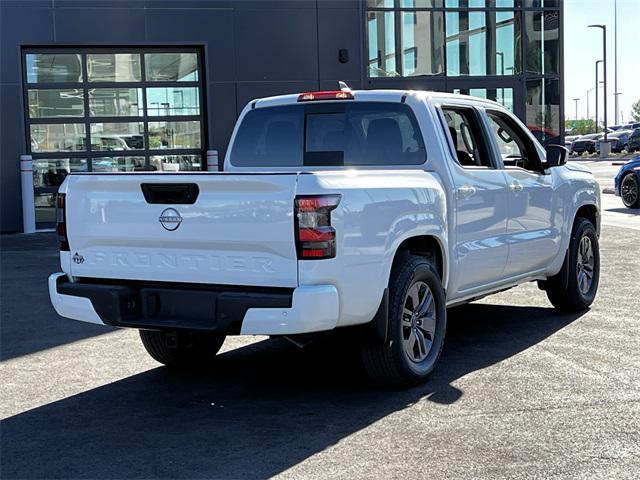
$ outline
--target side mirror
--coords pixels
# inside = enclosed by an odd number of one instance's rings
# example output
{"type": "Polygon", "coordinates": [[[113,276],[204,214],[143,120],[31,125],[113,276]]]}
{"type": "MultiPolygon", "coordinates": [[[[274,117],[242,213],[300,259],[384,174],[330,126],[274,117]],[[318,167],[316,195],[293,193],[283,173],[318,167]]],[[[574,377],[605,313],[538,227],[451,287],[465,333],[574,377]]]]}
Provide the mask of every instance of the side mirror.
{"type": "Polygon", "coordinates": [[[545,167],[548,168],[554,167],[561,166],[566,164],[569,152],[567,148],[563,146],[559,145],[548,145],[546,148],[546,162],[545,167]]]}

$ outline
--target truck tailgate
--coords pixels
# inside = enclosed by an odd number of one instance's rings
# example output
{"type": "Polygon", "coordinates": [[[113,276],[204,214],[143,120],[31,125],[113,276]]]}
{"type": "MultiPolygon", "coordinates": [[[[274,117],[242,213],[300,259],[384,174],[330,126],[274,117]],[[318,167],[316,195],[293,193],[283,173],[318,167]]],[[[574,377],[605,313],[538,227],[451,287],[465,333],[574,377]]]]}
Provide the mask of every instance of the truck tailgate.
{"type": "Polygon", "coordinates": [[[70,272],[73,276],[84,277],[178,282],[283,287],[296,287],[298,282],[293,212],[297,180],[297,174],[215,174],[82,174],[69,176],[66,191],[66,218],[70,248],[70,272]],[[192,204],[189,196],[197,190],[197,197],[192,204]],[[143,185],[147,185],[147,195],[143,194],[143,185]]]}

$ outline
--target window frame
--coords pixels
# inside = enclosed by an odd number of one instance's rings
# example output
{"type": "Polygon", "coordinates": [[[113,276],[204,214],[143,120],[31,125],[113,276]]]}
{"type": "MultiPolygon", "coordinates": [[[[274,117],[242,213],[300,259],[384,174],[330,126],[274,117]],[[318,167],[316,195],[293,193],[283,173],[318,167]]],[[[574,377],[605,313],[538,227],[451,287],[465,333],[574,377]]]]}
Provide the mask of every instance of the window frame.
{"type": "Polygon", "coordinates": [[[165,156],[195,155],[199,157],[202,171],[206,168],[205,153],[208,137],[205,66],[203,47],[194,45],[176,45],[170,46],[148,45],[138,46],[91,46],[87,47],[73,46],[26,46],[21,49],[22,72],[22,87],[26,150],[34,160],[47,159],[53,160],[64,159],[86,159],[88,172],[93,171],[93,159],[107,157],[144,157],[144,169],[151,172],[152,157],[165,156]],[[39,82],[29,83],[27,76],[27,54],[74,54],[80,56],[82,73],[82,80],[78,82],[39,82]],[[83,97],[84,115],[76,117],[29,117],[29,90],[81,89],[83,97]],[[38,152],[31,149],[31,126],[38,124],[82,124],[85,128],[85,149],[81,151],[38,152]],[[131,53],[140,55],[141,80],[137,81],[89,81],[87,69],[87,56],[91,54],[120,54],[131,53]],[[198,81],[161,81],[147,80],[146,76],[145,55],[155,53],[196,53],[198,76],[198,81]],[[147,89],[164,87],[198,87],[199,115],[150,115],[147,106],[147,89]],[[107,150],[94,150],[91,135],[91,125],[99,123],[138,123],[143,123],[144,149],[138,149],[111,151],[107,150]],[[91,116],[89,91],[102,88],[109,89],[142,89],[142,105],[137,108],[141,115],[113,116],[91,116]],[[200,131],[200,148],[151,148],[149,140],[149,124],[161,122],[189,122],[198,121],[200,131]]]}
{"type": "Polygon", "coordinates": [[[500,110],[495,108],[484,108],[482,113],[485,123],[486,134],[493,149],[496,162],[500,164],[500,169],[505,170],[518,170],[537,175],[545,174],[544,161],[540,157],[539,152],[535,144],[530,131],[522,127],[516,119],[509,112],[500,110]],[[529,169],[514,165],[505,165],[503,162],[500,147],[491,127],[491,115],[495,115],[504,120],[515,133],[520,134],[520,140],[524,142],[524,147],[527,151],[527,155],[535,159],[538,169],[529,169]]]}
{"type": "Polygon", "coordinates": [[[452,103],[443,103],[436,106],[443,131],[448,143],[451,160],[457,167],[467,170],[478,170],[482,171],[489,170],[500,170],[503,166],[497,161],[490,138],[488,138],[485,124],[481,114],[475,105],[463,105],[452,103]],[[486,155],[489,165],[462,165],[457,158],[456,150],[445,115],[445,110],[460,111],[470,114],[475,132],[471,132],[477,134],[476,143],[476,147],[481,155],[486,155]]]}

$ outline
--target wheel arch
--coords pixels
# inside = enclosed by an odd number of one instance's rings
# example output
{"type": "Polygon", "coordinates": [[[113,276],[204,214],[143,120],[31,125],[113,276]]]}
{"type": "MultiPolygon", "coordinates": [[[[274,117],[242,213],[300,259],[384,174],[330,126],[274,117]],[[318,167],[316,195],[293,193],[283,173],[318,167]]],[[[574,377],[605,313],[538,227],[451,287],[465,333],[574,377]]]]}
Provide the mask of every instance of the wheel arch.
{"type": "Polygon", "coordinates": [[[395,251],[390,270],[389,276],[401,257],[407,254],[425,257],[432,261],[441,280],[442,284],[446,288],[448,276],[448,259],[444,245],[441,239],[435,235],[429,234],[421,234],[408,237],[402,240],[395,251]]]}
{"type": "Polygon", "coordinates": [[[572,229],[578,218],[585,218],[590,221],[594,226],[599,236],[600,232],[600,214],[597,205],[588,203],[590,204],[584,204],[578,208],[574,216],[573,221],[571,225],[572,229]]]}

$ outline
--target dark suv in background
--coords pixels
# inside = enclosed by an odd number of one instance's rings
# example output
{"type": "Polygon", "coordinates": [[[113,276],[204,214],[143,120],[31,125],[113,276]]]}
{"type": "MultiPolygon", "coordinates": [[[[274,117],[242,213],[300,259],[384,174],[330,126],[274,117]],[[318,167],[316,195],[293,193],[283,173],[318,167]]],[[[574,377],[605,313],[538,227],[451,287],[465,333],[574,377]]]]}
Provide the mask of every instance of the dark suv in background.
{"type": "Polygon", "coordinates": [[[595,134],[590,134],[584,135],[580,137],[573,142],[572,149],[572,153],[582,154],[583,152],[594,153],[596,150],[596,144],[603,136],[602,132],[595,134]]]}
{"type": "Polygon", "coordinates": [[[635,128],[632,132],[627,142],[627,149],[629,152],[640,151],[640,128],[635,128]]]}

